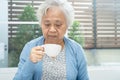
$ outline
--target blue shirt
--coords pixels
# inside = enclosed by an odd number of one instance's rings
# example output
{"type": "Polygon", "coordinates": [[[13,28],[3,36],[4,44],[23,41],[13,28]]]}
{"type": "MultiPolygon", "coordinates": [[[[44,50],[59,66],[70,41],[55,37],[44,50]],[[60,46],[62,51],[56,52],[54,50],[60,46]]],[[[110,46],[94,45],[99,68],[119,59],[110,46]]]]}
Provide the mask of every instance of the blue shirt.
{"type": "MultiPolygon", "coordinates": [[[[89,80],[87,69],[87,66],[86,61],[84,56],[84,52],[82,48],[79,44],[72,40],[68,38],[64,37],[64,39],[66,51],[65,50],[66,56],[66,74],[67,80],[89,80]]],[[[42,72],[42,61],[40,61],[37,63],[36,64],[30,61],[29,57],[31,49],[36,46],[39,46],[44,44],[44,37],[42,36],[40,37],[35,39],[27,43],[23,49],[20,56],[20,60],[18,66],[18,70],[16,74],[15,75],[13,80],[41,80],[42,72]]]]}

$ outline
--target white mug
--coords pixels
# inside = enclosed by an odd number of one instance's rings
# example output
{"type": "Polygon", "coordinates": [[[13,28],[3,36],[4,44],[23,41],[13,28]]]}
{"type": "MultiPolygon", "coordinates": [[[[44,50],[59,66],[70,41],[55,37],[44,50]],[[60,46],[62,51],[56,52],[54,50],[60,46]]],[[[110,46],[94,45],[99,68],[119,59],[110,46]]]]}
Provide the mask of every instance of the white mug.
{"type": "Polygon", "coordinates": [[[44,48],[45,53],[50,57],[56,57],[60,52],[62,47],[60,46],[62,45],[54,44],[45,44],[41,46],[45,47],[44,48]]]}

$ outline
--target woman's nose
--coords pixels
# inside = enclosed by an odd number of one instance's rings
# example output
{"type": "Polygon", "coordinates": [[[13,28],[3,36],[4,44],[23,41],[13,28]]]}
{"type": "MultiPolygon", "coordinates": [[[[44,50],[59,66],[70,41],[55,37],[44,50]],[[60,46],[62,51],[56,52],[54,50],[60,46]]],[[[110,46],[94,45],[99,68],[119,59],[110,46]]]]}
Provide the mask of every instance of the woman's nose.
{"type": "Polygon", "coordinates": [[[51,27],[50,27],[49,31],[52,32],[56,32],[56,30],[54,26],[53,26],[51,27]]]}

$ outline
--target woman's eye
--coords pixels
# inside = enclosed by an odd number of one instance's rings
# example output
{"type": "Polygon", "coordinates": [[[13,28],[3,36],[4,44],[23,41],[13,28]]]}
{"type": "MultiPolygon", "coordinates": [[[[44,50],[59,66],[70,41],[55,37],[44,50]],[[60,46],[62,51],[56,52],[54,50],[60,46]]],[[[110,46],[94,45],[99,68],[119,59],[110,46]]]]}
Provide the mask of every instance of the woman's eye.
{"type": "Polygon", "coordinates": [[[62,25],[60,24],[56,24],[56,27],[60,27],[62,25]]]}
{"type": "Polygon", "coordinates": [[[46,27],[49,27],[51,25],[49,24],[45,24],[46,27]]]}

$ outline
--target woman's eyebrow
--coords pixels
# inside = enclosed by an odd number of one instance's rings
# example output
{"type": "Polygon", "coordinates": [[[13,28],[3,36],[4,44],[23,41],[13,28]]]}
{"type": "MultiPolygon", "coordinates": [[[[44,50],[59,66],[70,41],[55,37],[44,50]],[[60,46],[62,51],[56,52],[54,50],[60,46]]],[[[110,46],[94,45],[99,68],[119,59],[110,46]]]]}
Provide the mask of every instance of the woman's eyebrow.
{"type": "Polygon", "coordinates": [[[51,21],[47,20],[44,20],[44,23],[49,23],[51,21]]]}
{"type": "Polygon", "coordinates": [[[62,24],[62,21],[58,20],[57,20],[54,22],[62,24]]]}

